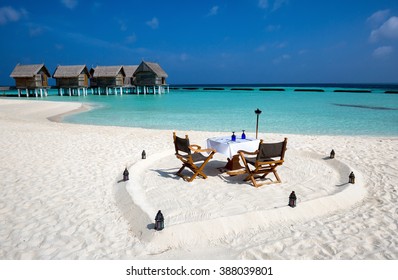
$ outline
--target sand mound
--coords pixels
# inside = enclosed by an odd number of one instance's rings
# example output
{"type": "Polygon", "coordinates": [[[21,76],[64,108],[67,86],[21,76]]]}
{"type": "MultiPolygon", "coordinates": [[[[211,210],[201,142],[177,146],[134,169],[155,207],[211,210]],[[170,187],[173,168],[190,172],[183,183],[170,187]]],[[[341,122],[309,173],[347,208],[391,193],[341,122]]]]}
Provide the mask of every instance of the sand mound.
{"type": "MultiPolygon", "coordinates": [[[[331,160],[317,153],[289,149],[286,155],[286,163],[277,169],[284,183],[265,185],[259,188],[255,188],[250,184],[243,181],[245,175],[230,176],[217,168],[224,166],[226,159],[218,153],[206,167],[205,172],[209,176],[206,180],[199,178],[190,183],[186,182],[180,177],[175,174],[181,165],[171,150],[153,155],[144,160],[138,161],[130,167],[131,175],[126,187],[133,201],[147,217],[147,221],[151,221],[147,226],[147,230],[138,234],[147,236],[146,240],[151,240],[151,246],[163,250],[167,247],[183,246],[189,244],[204,245],[234,235],[238,236],[248,231],[258,231],[277,226],[286,226],[292,223],[302,222],[349,207],[362,200],[366,193],[360,172],[356,171],[356,185],[348,184],[348,175],[354,169],[338,159],[331,160]],[[164,213],[166,228],[160,233],[154,233],[151,226],[152,220],[159,208],[164,213]],[[289,193],[293,190],[297,193],[298,199],[298,207],[294,209],[287,206],[289,193]]],[[[269,178],[274,179],[272,173],[269,178]]]]}

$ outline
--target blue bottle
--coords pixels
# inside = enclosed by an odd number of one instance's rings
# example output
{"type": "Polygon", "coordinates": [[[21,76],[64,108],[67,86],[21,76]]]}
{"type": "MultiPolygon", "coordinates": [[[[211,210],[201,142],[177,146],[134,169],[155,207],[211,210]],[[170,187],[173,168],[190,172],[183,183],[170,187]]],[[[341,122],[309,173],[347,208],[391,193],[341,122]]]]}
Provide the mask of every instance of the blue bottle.
{"type": "Polygon", "coordinates": [[[232,142],[233,141],[236,141],[236,135],[234,133],[236,132],[231,132],[233,133],[231,137],[232,142]]]}
{"type": "Polygon", "coordinates": [[[246,139],[245,130],[242,130],[241,140],[242,139],[246,139]]]}

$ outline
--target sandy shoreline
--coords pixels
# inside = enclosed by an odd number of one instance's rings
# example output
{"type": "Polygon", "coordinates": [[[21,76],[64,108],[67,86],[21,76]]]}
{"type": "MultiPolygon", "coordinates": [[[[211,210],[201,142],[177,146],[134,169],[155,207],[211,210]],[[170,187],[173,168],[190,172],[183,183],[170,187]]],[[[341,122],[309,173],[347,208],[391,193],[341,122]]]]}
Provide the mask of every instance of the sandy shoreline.
{"type": "Polygon", "coordinates": [[[47,119],[54,122],[62,122],[63,118],[66,116],[68,116],[74,114],[78,114],[82,112],[90,110],[91,108],[89,105],[85,104],[81,104],[81,105],[79,108],[66,112],[56,115],[52,116],[49,116],[47,119]]]}
{"type": "MultiPolygon", "coordinates": [[[[283,184],[267,186],[257,189],[242,181],[240,176],[231,177],[219,172],[216,168],[226,162],[225,156],[217,155],[207,168],[208,180],[198,179],[188,184],[174,174],[181,164],[173,155],[172,131],[117,127],[68,124],[48,121],[60,121],[64,114],[86,110],[86,105],[75,103],[0,99],[0,142],[2,149],[0,155],[0,211],[1,218],[0,237],[0,259],[398,259],[398,209],[397,205],[398,161],[396,137],[369,137],[260,134],[261,138],[274,142],[289,137],[286,163],[279,169],[283,184]],[[166,217],[166,229],[160,233],[152,230],[153,218],[159,208],[166,217]],[[297,209],[287,207],[287,195],[294,189],[299,197],[297,209]],[[126,183],[120,182],[122,171],[129,166],[131,180],[126,183]],[[347,184],[348,174],[353,169],[358,180],[355,185],[347,184]],[[334,161],[324,159],[333,147],[337,153],[334,161]],[[148,158],[141,161],[141,152],[145,148],[148,158]]],[[[225,134],[212,132],[178,131],[180,135],[189,134],[191,141],[204,146],[206,138],[225,134]]]]}

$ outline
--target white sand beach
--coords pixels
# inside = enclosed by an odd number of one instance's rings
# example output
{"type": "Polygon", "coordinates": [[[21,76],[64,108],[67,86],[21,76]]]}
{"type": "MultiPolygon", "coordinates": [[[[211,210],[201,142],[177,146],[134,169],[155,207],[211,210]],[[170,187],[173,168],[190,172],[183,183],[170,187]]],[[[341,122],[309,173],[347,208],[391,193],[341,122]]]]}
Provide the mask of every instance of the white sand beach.
{"type": "MultiPolygon", "coordinates": [[[[230,176],[216,169],[226,164],[226,156],[217,153],[204,171],[210,176],[206,180],[199,178],[190,183],[175,175],[182,163],[174,157],[172,131],[106,126],[79,125],[56,122],[66,113],[85,109],[86,104],[30,100],[0,99],[0,259],[7,260],[31,259],[279,259],[295,260],[300,259],[398,259],[398,137],[323,136],[260,133],[259,137],[268,142],[279,142],[288,137],[286,161],[278,170],[283,182],[255,188],[249,183],[243,181],[243,175],[230,176]],[[165,216],[165,228],[162,232],[153,230],[154,217],[160,208],[165,216]],[[294,190],[298,197],[296,209],[287,206],[289,193],[294,190]],[[128,166],[131,180],[121,183],[123,169],[128,166]],[[348,176],[351,171],[355,172],[356,184],[348,184],[348,176]],[[331,160],[327,158],[332,148],[336,151],[336,158],[331,160]],[[146,151],[147,159],[141,160],[142,149],[146,151]]],[[[176,131],[179,136],[189,135],[191,142],[206,147],[206,138],[230,134],[221,132],[176,131]]]]}

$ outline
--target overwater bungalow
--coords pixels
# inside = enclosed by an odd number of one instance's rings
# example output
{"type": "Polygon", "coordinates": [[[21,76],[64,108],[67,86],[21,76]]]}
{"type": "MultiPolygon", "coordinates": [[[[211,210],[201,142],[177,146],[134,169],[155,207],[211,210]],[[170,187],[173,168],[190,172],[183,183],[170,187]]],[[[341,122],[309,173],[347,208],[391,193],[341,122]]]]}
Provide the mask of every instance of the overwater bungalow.
{"type": "Polygon", "coordinates": [[[135,88],[135,82],[134,73],[138,67],[138,65],[132,65],[128,66],[123,66],[126,76],[124,80],[124,88],[127,93],[132,93],[135,88]]]}
{"type": "Polygon", "coordinates": [[[91,77],[90,81],[90,85],[93,89],[93,93],[101,94],[103,91],[107,94],[117,94],[119,90],[121,95],[123,92],[124,81],[126,76],[123,66],[98,66],[90,70],[91,77]]]}
{"type": "Polygon", "coordinates": [[[166,83],[166,79],[168,76],[165,71],[161,68],[159,64],[155,63],[142,61],[134,73],[135,80],[135,84],[137,87],[137,93],[139,94],[141,89],[145,95],[148,91],[152,89],[154,94],[156,93],[156,88],[158,88],[158,93],[162,93],[164,91],[164,87],[168,86],[166,83]]]}
{"type": "Polygon", "coordinates": [[[86,65],[62,66],[60,64],[56,69],[52,77],[56,79],[56,86],[58,89],[59,93],[62,97],[63,94],[76,95],[80,96],[80,94],[87,95],[87,89],[89,85],[88,79],[89,81],[90,74],[86,66],[86,65]]]}
{"type": "Polygon", "coordinates": [[[40,93],[41,97],[48,95],[48,78],[51,76],[48,70],[44,64],[39,64],[25,65],[17,64],[12,72],[9,76],[15,79],[16,87],[18,91],[19,98],[24,92],[28,98],[30,94],[34,94],[37,98],[40,93]]]}

